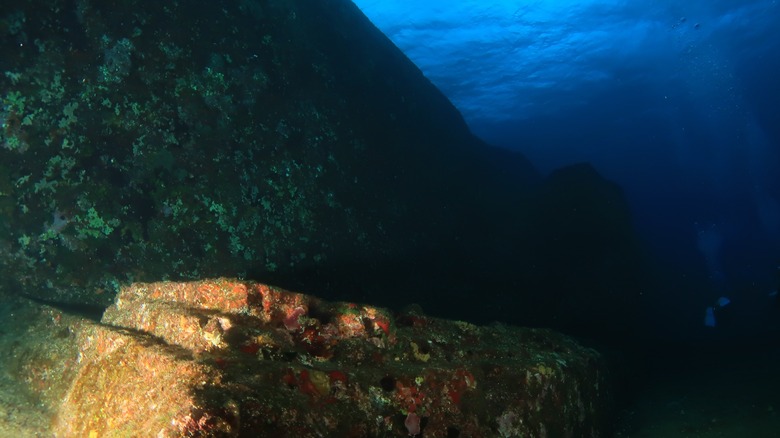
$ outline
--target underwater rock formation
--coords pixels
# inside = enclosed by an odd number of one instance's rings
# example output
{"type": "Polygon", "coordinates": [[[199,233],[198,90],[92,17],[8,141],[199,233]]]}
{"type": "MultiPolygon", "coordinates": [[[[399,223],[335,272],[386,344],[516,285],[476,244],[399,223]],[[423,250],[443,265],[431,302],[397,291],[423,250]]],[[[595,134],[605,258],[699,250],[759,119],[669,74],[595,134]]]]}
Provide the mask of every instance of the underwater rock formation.
{"type": "MultiPolygon", "coordinates": [[[[630,210],[622,191],[618,185],[601,177],[591,165],[583,163],[561,168],[551,173],[538,192],[532,213],[532,228],[539,231],[528,245],[538,259],[537,269],[528,276],[528,283],[537,285],[548,293],[536,297],[538,305],[557,315],[565,328],[578,333],[604,334],[610,331],[630,330],[640,312],[640,292],[644,286],[639,243],[634,231],[630,210]]],[[[529,316],[526,320],[530,325],[533,317],[529,316]]]]}
{"type": "MultiPolygon", "coordinates": [[[[177,2],[26,0],[0,4],[0,292],[23,291],[49,301],[110,305],[121,285],[139,281],[186,280],[226,276],[259,280],[332,299],[367,302],[396,308],[415,302],[436,315],[479,321],[503,320],[520,324],[562,325],[556,309],[536,304],[536,296],[577,297],[602,313],[581,312],[586,324],[626,314],[603,290],[634,294],[624,283],[611,284],[612,275],[581,279],[580,287],[563,290],[536,273],[576,270],[580,260],[538,256],[539,239],[556,237],[554,226],[536,216],[542,179],[521,154],[491,148],[472,136],[457,110],[389,40],[348,0],[205,2],[186,0],[177,2]]],[[[609,259],[632,260],[636,254],[618,245],[609,259]]],[[[562,240],[555,247],[581,244],[562,240]]],[[[579,224],[585,234],[590,223],[579,224]]]]}
{"type": "Polygon", "coordinates": [[[0,6],[0,118],[3,128],[0,132],[0,268],[6,285],[45,289],[48,299],[110,303],[121,282],[226,275],[259,277],[311,287],[321,273],[338,275],[367,259],[375,265],[434,247],[469,228],[459,214],[476,204],[464,189],[475,182],[469,175],[480,167],[475,141],[455,108],[349,1],[331,0],[308,3],[256,1],[224,3],[188,1],[166,4],[125,0],[109,3],[28,0],[0,6]]]}
{"type": "Polygon", "coordinates": [[[32,339],[43,333],[63,333],[56,340],[18,343],[17,354],[27,354],[30,365],[16,373],[52,410],[54,436],[215,436],[314,437],[319,436],[374,437],[411,435],[462,437],[556,436],[608,437],[610,412],[608,378],[600,354],[550,330],[495,325],[486,327],[429,317],[413,309],[395,315],[382,308],[343,302],[327,302],[314,297],[252,282],[222,279],[187,283],[141,283],[124,287],[99,324],[43,307],[25,335],[32,339]]]}

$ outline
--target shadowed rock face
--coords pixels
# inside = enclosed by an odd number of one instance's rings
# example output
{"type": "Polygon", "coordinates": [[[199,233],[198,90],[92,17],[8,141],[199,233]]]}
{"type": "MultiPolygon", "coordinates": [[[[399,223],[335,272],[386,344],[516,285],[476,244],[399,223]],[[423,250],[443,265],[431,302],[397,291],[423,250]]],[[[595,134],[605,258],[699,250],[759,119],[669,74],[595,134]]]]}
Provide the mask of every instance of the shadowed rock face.
{"type": "Polygon", "coordinates": [[[546,179],[537,196],[532,213],[532,228],[539,231],[529,245],[539,262],[536,269],[529,274],[528,281],[547,293],[537,296],[537,305],[549,310],[537,324],[544,325],[548,314],[557,314],[562,327],[577,333],[603,335],[610,332],[627,330],[627,337],[639,313],[639,295],[645,286],[642,282],[638,240],[634,233],[629,208],[621,190],[615,183],[604,180],[590,164],[577,164],[556,170],[546,179]]]}
{"type": "Polygon", "coordinates": [[[416,301],[433,313],[480,321],[499,319],[524,324],[587,327],[629,314],[638,279],[633,270],[589,268],[613,260],[637,260],[620,197],[598,191],[602,181],[595,173],[543,182],[522,155],[488,147],[472,136],[455,108],[349,1],[333,0],[301,3],[268,1],[151,3],[127,0],[109,2],[31,0],[0,5],[0,195],[0,285],[7,294],[17,290],[50,301],[109,305],[122,283],[229,276],[257,279],[333,299],[358,300],[397,307],[416,301]],[[584,199],[567,197],[568,185],[588,187],[588,221],[570,215],[565,203],[581,203],[584,199]],[[574,325],[544,296],[579,310],[574,325]],[[588,234],[594,225],[603,239],[568,238],[588,234]],[[571,256],[584,245],[596,245],[598,250],[571,256]],[[555,279],[577,273],[575,284],[555,279]]]}
{"type": "Polygon", "coordinates": [[[609,389],[600,355],[553,331],[496,326],[486,327],[429,317],[413,309],[396,315],[385,309],[345,302],[329,302],[257,283],[222,279],[189,283],[142,283],[123,288],[100,324],[62,314],[50,308],[21,305],[28,317],[14,325],[9,337],[17,337],[15,353],[31,360],[13,374],[53,412],[53,436],[125,435],[130,436],[404,436],[418,428],[426,436],[609,436],[609,389]],[[64,333],[43,343],[45,333],[64,333]]]}

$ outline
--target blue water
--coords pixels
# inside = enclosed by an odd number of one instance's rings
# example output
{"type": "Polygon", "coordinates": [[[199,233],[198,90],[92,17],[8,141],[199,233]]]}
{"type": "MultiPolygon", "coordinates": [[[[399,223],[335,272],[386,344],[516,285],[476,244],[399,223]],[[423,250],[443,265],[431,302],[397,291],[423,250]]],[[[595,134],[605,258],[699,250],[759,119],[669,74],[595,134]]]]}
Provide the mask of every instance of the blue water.
{"type": "Polygon", "coordinates": [[[423,2],[376,0],[356,0],[366,14],[451,99],[477,135],[492,144],[524,152],[543,173],[573,162],[590,161],[604,176],[620,184],[631,203],[635,224],[654,260],[658,281],[645,287],[649,330],[660,336],[707,336],[714,331],[736,337],[779,331],[780,311],[769,294],[780,282],[780,105],[780,36],[776,30],[780,19],[780,4],[773,0],[733,1],[716,0],[570,1],[430,0],[423,2]],[[704,327],[705,311],[722,295],[730,298],[729,318],[713,328],[704,327]]]}

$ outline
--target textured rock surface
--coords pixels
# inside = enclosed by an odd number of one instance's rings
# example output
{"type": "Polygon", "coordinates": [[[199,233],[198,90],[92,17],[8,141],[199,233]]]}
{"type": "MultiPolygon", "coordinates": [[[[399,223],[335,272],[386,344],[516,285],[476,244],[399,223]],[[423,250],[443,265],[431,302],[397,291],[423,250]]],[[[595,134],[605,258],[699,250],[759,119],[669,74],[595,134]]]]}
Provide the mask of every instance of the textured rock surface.
{"type": "MultiPolygon", "coordinates": [[[[431,312],[463,319],[565,327],[573,314],[577,326],[605,322],[607,334],[626,327],[638,295],[637,252],[626,235],[612,232],[593,247],[582,245],[593,224],[608,224],[617,216],[598,194],[605,183],[596,173],[554,180],[555,190],[538,190],[544,183],[521,154],[490,148],[471,136],[463,120],[446,98],[348,0],[203,2],[21,0],[0,5],[0,290],[25,292],[50,300],[109,305],[121,285],[139,281],[180,280],[227,276],[260,280],[333,299],[360,300],[393,307],[416,301],[431,312]],[[574,215],[560,189],[591,186],[593,197],[574,215]],[[577,309],[560,313],[558,303],[577,309]],[[573,279],[561,287],[561,277],[573,279]],[[554,297],[553,307],[542,297],[554,297]]],[[[631,223],[619,215],[620,231],[631,223]]],[[[608,202],[626,203],[610,195],[608,202]]]]}
{"type": "MultiPolygon", "coordinates": [[[[305,285],[310,277],[332,274],[349,275],[345,266],[364,265],[364,271],[418,251],[426,252],[470,227],[462,212],[481,208],[471,188],[481,175],[489,175],[480,143],[473,138],[454,106],[347,0],[320,0],[309,3],[264,1],[218,3],[187,0],[170,4],[125,0],[112,2],[28,0],[0,5],[0,244],[0,270],[15,274],[0,276],[1,285],[41,289],[40,294],[52,299],[109,304],[122,282],[226,275],[284,279],[305,285]]],[[[516,154],[516,181],[532,173],[526,160],[516,154]]],[[[488,182],[483,191],[491,191],[497,186],[488,182]]]]}
{"type": "Polygon", "coordinates": [[[406,436],[419,429],[423,436],[474,437],[566,436],[579,437],[608,436],[609,398],[606,373],[599,354],[554,331],[497,326],[485,327],[428,317],[412,309],[394,316],[384,309],[350,303],[334,303],[260,284],[221,279],[188,283],[139,283],[123,289],[99,325],[45,309],[38,314],[49,331],[64,333],[60,342],[38,352],[36,363],[48,362],[55,391],[47,394],[40,388],[40,365],[19,371],[18,380],[30,382],[31,391],[40,393],[54,415],[53,432],[56,436],[251,436],[279,437],[352,436],[406,436]]]}

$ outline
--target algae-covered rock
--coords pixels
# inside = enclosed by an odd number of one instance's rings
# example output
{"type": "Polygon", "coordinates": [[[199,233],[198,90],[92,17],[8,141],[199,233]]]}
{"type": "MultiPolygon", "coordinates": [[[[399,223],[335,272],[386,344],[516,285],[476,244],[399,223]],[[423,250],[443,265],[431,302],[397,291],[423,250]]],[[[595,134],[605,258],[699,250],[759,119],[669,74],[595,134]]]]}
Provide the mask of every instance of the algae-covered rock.
{"type": "MultiPolygon", "coordinates": [[[[503,320],[525,325],[569,327],[556,308],[543,305],[543,296],[605,312],[584,311],[575,315],[586,325],[607,321],[605,333],[614,333],[612,317],[630,313],[610,305],[617,290],[629,301],[638,295],[634,271],[624,273],[627,281],[613,282],[613,270],[587,270],[595,264],[637,259],[632,247],[613,243],[624,234],[608,234],[585,259],[568,256],[582,241],[562,237],[549,214],[566,214],[566,208],[547,210],[545,196],[558,196],[561,191],[541,191],[542,180],[522,154],[489,147],[473,137],[456,109],[390,41],[348,0],[207,2],[188,0],[174,2],[23,0],[0,3],[0,288],[7,293],[23,292],[54,302],[111,304],[121,285],[139,281],[186,280],[226,276],[269,282],[331,299],[359,300],[396,308],[415,301],[436,315],[479,321],[503,320]],[[587,271],[575,288],[547,280],[587,271]]],[[[602,223],[631,224],[607,211],[602,223]]],[[[588,234],[591,222],[567,222],[588,234]]],[[[587,201],[602,206],[598,193],[587,201]]]]}
{"type": "Polygon", "coordinates": [[[127,0],[113,2],[28,0],[0,5],[0,215],[1,270],[6,287],[42,288],[40,295],[59,300],[110,303],[120,283],[141,279],[186,278],[221,275],[303,278],[305,273],[353,262],[357,256],[392,257],[431,245],[465,225],[450,218],[461,209],[448,181],[470,165],[463,158],[475,156],[474,140],[456,110],[386,38],[349,1],[285,2],[259,1],[220,3],[192,1],[152,3],[127,0]],[[410,211],[436,222],[421,222],[410,211]]]}
{"type": "MultiPolygon", "coordinates": [[[[331,302],[257,283],[222,279],[188,283],[140,283],[124,288],[99,324],[69,317],[51,318],[41,313],[47,324],[69,332],[69,355],[47,355],[52,371],[68,366],[69,373],[51,375],[49,383],[65,389],[45,399],[54,416],[52,432],[56,436],[248,436],[282,437],[351,436],[406,436],[418,429],[422,436],[490,437],[555,436],[590,437],[608,436],[610,412],[607,374],[599,354],[554,331],[496,325],[487,327],[429,317],[413,309],[396,315],[382,308],[352,303],[331,302]]],[[[32,369],[17,376],[21,382],[34,375],[32,369]]],[[[31,378],[31,391],[41,391],[36,378],[31,378]]]]}

